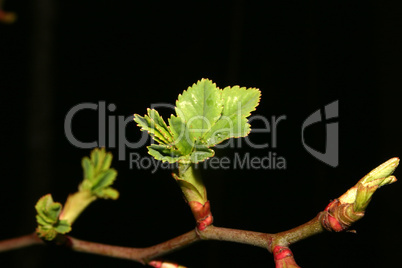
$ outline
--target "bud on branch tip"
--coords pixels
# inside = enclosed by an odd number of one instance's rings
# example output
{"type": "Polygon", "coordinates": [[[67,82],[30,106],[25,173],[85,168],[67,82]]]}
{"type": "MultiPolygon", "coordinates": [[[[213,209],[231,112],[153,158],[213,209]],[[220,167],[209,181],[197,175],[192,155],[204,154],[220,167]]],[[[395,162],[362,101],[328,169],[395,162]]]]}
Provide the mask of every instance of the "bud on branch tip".
{"type": "Polygon", "coordinates": [[[330,231],[334,231],[338,232],[346,230],[355,222],[363,217],[366,209],[375,191],[382,186],[393,183],[397,181],[396,177],[391,175],[399,164],[399,158],[395,157],[387,161],[376,168],[363,177],[359,182],[340,197],[329,204],[325,210],[326,213],[322,219],[322,223],[325,228],[330,231]]]}

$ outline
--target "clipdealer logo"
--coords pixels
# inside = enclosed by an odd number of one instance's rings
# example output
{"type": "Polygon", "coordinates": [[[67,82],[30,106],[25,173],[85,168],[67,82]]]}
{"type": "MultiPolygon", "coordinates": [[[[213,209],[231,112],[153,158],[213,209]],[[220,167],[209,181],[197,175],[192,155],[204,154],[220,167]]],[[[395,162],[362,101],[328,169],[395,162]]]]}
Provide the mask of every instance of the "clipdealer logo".
{"type": "Polygon", "coordinates": [[[339,122],[330,121],[338,118],[339,114],[338,100],[325,106],[323,111],[325,120],[327,121],[326,126],[326,137],[325,152],[320,152],[307,145],[305,141],[304,131],[308,127],[323,121],[322,114],[320,108],[313,113],[303,122],[302,129],[302,143],[305,149],[313,156],[317,159],[333,167],[337,167],[339,163],[339,122]]]}
{"type": "MultiPolygon", "coordinates": [[[[116,110],[116,105],[112,103],[107,105],[105,101],[100,101],[97,103],[81,103],[74,106],[67,112],[64,122],[64,129],[66,138],[73,146],[83,149],[90,149],[96,147],[118,148],[117,160],[125,161],[127,156],[127,148],[134,150],[129,153],[129,160],[130,168],[143,169],[152,169],[152,173],[159,169],[170,169],[174,167],[174,164],[163,163],[155,159],[148,155],[142,156],[135,150],[141,148],[150,144],[150,136],[145,132],[141,132],[141,138],[134,142],[128,140],[126,136],[126,128],[129,123],[134,124],[133,116],[126,116],[113,114],[116,110]],[[98,136],[91,141],[82,141],[77,138],[72,128],[72,121],[84,110],[91,110],[97,112],[95,118],[98,122],[98,136]]],[[[247,169],[286,169],[287,164],[284,156],[279,155],[275,150],[278,146],[278,125],[288,119],[286,115],[272,116],[269,119],[261,115],[255,114],[249,117],[249,124],[258,121],[262,122],[263,128],[252,128],[252,133],[265,133],[269,138],[268,142],[257,144],[250,139],[250,135],[241,139],[229,139],[215,146],[217,148],[240,148],[244,146],[254,149],[264,149],[268,151],[265,157],[253,157],[249,152],[241,155],[235,154],[233,159],[226,157],[218,158],[214,157],[200,164],[205,168],[219,168],[226,169],[230,168],[247,169]]],[[[338,118],[338,101],[334,101],[324,107],[324,116],[321,115],[321,110],[319,109],[314,112],[302,123],[301,130],[301,140],[303,145],[307,152],[317,159],[332,167],[336,167],[339,163],[338,146],[338,123],[333,120],[338,118]],[[324,120],[328,121],[326,124],[326,141],[325,152],[321,152],[308,145],[305,140],[305,129],[324,120]]],[[[152,104],[150,109],[161,108],[174,110],[174,105],[163,103],[152,104]]]]}

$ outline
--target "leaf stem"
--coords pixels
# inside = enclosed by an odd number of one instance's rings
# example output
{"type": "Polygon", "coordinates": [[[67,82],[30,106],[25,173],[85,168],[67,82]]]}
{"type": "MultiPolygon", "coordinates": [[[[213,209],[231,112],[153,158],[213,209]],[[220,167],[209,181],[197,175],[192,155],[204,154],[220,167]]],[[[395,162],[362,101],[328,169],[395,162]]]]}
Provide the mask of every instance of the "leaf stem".
{"type": "Polygon", "coordinates": [[[92,202],[96,200],[96,196],[92,195],[90,191],[88,190],[82,190],[68,196],[67,200],[64,206],[63,210],[60,215],[60,220],[67,220],[67,221],[71,226],[74,222],[78,217],[92,202]]]}

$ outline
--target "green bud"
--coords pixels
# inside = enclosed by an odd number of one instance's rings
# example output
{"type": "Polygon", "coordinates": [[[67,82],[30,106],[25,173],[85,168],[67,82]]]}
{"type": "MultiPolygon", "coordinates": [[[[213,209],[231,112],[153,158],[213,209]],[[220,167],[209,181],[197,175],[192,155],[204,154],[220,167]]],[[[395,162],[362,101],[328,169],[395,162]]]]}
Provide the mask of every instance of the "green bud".
{"type": "Polygon", "coordinates": [[[370,172],[359,181],[355,186],[351,188],[344,194],[339,198],[340,204],[348,204],[355,203],[357,209],[365,209],[369,202],[372,195],[379,187],[396,182],[397,180],[394,176],[390,176],[395,170],[399,163],[399,158],[395,157],[387,161],[376,168],[370,172]]]}
{"type": "MultiPolygon", "coordinates": [[[[375,180],[380,179],[386,178],[392,174],[398,165],[399,163],[399,158],[395,157],[391,159],[390,159],[373,170],[361,179],[359,182],[365,184],[375,180]]],[[[385,185],[384,183],[380,186],[385,185]]]]}
{"type": "Polygon", "coordinates": [[[36,231],[39,237],[46,240],[50,241],[56,238],[57,234],[64,234],[71,231],[71,227],[69,223],[65,220],[58,219],[62,209],[62,205],[58,202],[54,202],[51,195],[47,194],[38,200],[35,206],[37,213],[36,217],[38,225],[36,231]]]}

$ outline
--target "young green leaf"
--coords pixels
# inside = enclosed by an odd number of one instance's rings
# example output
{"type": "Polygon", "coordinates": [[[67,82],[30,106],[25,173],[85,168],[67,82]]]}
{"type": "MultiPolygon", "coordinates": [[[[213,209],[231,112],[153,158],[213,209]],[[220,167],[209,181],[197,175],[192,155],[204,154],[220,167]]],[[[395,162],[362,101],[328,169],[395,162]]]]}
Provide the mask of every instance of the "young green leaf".
{"type": "Polygon", "coordinates": [[[168,144],[172,143],[173,141],[172,133],[170,131],[168,127],[163,119],[156,110],[152,109],[148,109],[147,111],[149,116],[151,120],[154,124],[156,129],[162,136],[161,138],[168,144]]]}
{"type": "Polygon", "coordinates": [[[94,178],[91,190],[96,193],[101,190],[106,188],[112,184],[116,178],[117,176],[117,171],[113,169],[109,169],[100,173],[94,178]]]}
{"type": "Polygon", "coordinates": [[[192,152],[190,158],[192,163],[198,163],[203,161],[209,158],[214,156],[215,153],[214,150],[210,149],[204,145],[197,145],[196,148],[196,150],[192,152]]]}
{"type": "Polygon", "coordinates": [[[223,103],[223,109],[222,114],[218,121],[212,127],[204,137],[207,146],[213,146],[227,139],[247,136],[250,131],[250,126],[247,121],[247,117],[250,116],[251,112],[255,110],[259,102],[261,93],[258,89],[254,88],[247,89],[244,87],[235,86],[233,87],[228,87],[224,88],[222,93],[223,103]]]}
{"type": "Polygon", "coordinates": [[[188,155],[192,152],[194,145],[194,139],[192,135],[190,133],[188,127],[184,121],[179,117],[173,115],[169,118],[169,122],[170,128],[173,134],[173,137],[175,141],[174,145],[182,155],[188,155]]]}
{"type": "Polygon", "coordinates": [[[89,180],[93,178],[94,177],[95,169],[94,165],[93,165],[88,157],[84,157],[82,160],[82,165],[84,173],[84,180],[89,180]]]}
{"type": "Polygon", "coordinates": [[[171,146],[165,145],[159,145],[153,144],[147,147],[149,152],[148,153],[152,156],[157,160],[160,160],[164,162],[174,163],[180,161],[188,161],[189,156],[182,156],[182,155],[178,150],[171,146]]]}
{"type": "Polygon", "coordinates": [[[172,134],[163,119],[156,110],[148,109],[147,112],[148,114],[143,117],[137,114],[134,115],[134,120],[138,125],[142,131],[148,131],[152,138],[160,144],[169,144],[173,142],[172,134]]]}
{"type": "Polygon", "coordinates": [[[118,198],[119,196],[119,192],[115,189],[111,187],[106,187],[108,188],[103,188],[97,191],[97,195],[99,198],[108,199],[112,199],[114,200],[118,198]]]}
{"type": "Polygon", "coordinates": [[[191,134],[191,136],[197,139],[202,138],[207,131],[212,127],[219,118],[223,109],[222,102],[221,92],[211,80],[206,79],[202,79],[181,94],[176,102],[176,113],[179,117],[183,118],[191,134]]]}

